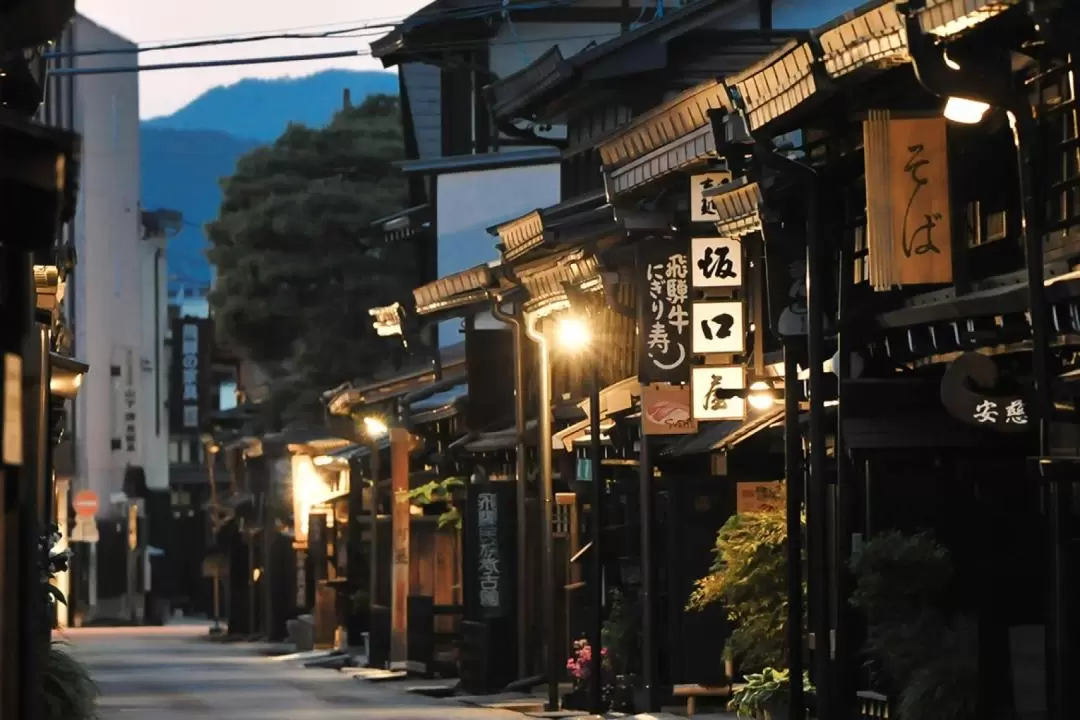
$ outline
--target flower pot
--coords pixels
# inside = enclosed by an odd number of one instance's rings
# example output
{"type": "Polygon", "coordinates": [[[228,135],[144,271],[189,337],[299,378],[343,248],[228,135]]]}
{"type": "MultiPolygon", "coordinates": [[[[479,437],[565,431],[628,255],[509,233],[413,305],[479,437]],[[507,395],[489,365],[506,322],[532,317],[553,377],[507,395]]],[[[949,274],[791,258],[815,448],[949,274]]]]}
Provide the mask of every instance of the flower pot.
{"type": "Polygon", "coordinates": [[[760,711],[760,716],[759,720],[788,720],[790,714],[789,709],[789,705],[785,703],[775,703],[760,711]]]}
{"type": "Polygon", "coordinates": [[[576,688],[573,690],[563,695],[561,701],[561,707],[565,710],[588,710],[588,698],[587,691],[583,688],[576,688]]]}

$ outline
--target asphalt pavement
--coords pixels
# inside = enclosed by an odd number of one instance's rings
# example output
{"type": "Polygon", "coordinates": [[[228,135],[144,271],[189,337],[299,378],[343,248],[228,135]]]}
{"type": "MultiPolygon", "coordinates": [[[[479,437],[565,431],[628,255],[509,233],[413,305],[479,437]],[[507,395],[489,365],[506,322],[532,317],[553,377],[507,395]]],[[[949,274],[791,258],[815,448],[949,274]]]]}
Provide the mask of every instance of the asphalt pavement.
{"type": "Polygon", "coordinates": [[[70,629],[57,634],[87,666],[102,692],[99,702],[101,720],[310,720],[362,719],[399,720],[523,720],[523,715],[510,711],[469,707],[452,700],[432,698],[405,692],[406,682],[375,683],[332,670],[310,668],[267,655],[267,649],[260,645],[209,642],[206,625],[172,625],[161,627],[97,628],[70,629]]]}

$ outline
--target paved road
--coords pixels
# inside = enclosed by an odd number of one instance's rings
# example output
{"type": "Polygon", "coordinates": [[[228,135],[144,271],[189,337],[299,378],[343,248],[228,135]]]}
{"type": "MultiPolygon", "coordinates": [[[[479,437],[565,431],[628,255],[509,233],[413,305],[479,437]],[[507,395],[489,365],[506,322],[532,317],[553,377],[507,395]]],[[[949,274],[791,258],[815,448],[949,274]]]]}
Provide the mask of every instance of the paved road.
{"type": "Polygon", "coordinates": [[[102,692],[100,707],[102,720],[294,720],[378,719],[385,720],[522,720],[522,714],[469,707],[447,700],[437,700],[405,693],[398,683],[373,683],[355,679],[333,670],[306,669],[259,653],[254,646],[206,642],[206,626],[179,626],[159,628],[96,628],[65,631],[64,638],[73,645],[75,654],[87,663],[102,692]]]}

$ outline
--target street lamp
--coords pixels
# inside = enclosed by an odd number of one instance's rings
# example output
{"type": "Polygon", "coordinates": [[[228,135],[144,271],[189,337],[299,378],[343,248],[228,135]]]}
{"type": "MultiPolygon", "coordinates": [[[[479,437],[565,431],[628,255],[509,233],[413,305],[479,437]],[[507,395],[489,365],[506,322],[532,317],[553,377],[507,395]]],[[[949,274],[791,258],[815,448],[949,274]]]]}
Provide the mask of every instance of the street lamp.
{"type": "Polygon", "coordinates": [[[375,439],[389,434],[389,427],[385,421],[377,417],[369,416],[365,416],[362,421],[366,432],[369,438],[375,439]]]}
{"type": "Polygon", "coordinates": [[[751,408],[757,411],[765,411],[769,410],[774,406],[776,399],[772,385],[766,381],[755,381],[750,385],[747,397],[747,401],[751,408]]]}
{"type": "MultiPolygon", "coordinates": [[[[592,488],[591,550],[593,557],[591,580],[593,598],[594,616],[589,626],[588,640],[592,654],[592,670],[590,676],[590,711],[597,714],[603,714],[602,632],[603,622],[604,592],[602,551],[603,508],[606,494],[600,474],[601,454],[601,423],[599,366],[594,357],[590,365],[589,401],[590,441],[590,477],[592,488]]],[[[581,298],[577,304],[586,306],[573,309],[573,313],[559,318],[556,325],[556,338],[560,348],[581,358],[586,350],[595,345],[592,328],[586,318],[577,312],[587,312],[591,306],[591,298],[581,298]]]]}
{"type": "MultiPolygon", "coordinates": [[[[218,526],[217,514],[219,510],[217,500],[215,468],[216,464],[216,455],[220,452],[221,447],[210,434],[203,434],[201,438],[206,450],[210,499],[210,509],[209,516],[214,544],[215,552],[220,554],[220,550],[217,546],[218,526]]],[[[218,636],[222,631],[220,624],[220,558],[215,557],[212,567],[213,587],[213,616],[214,624],[210,633],[218,636]]]]}
{"type": "MultiPolygon", "coordinates": [[[[361,421],[363,433],[366,437],[369,450],[371,479],[368,510],[369,516],[369,562],[368,618],[369,640],[373,629],[373,615],[372,608],[377,604],[378,560],[378,488],[381,470],[381,459],[379,440],[389,434],[388,424],[382,419],[374,416],[364,416],[361,421]]],[[[358,532],[354,537],[358,540],[360,536],[358,532]]],[[[372,655],[369,649],[369,663],[372,655]]]]}

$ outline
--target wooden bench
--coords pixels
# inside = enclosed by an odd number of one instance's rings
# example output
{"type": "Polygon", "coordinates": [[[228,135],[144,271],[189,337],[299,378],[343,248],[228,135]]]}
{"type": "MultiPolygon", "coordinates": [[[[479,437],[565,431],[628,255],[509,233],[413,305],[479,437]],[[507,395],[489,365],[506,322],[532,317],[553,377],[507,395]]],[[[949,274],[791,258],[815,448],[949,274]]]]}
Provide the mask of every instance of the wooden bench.
{"type": "Polygon", "coordinates": [[[706,686],[695,684],[680,684],[673,687],[673,696],[679,698],[686,698],[686,707],[687,717],[693,717],[696,710],[696,700],[700,697],[730,697],[733,690],[732,685],[718,686],[706,686]]]}

